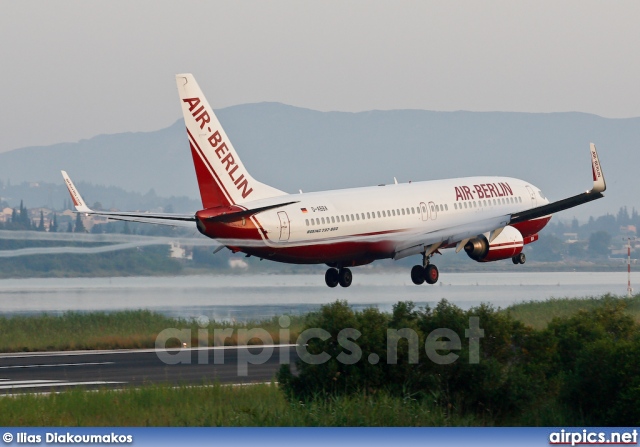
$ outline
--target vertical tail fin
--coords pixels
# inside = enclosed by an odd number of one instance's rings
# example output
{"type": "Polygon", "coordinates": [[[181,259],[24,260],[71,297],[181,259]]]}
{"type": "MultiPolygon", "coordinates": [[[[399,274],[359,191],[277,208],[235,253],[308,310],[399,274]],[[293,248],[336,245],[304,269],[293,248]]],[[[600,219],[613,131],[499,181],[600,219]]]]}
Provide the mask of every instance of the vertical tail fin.
{"type": "Polygon", "coordinates": [[[199,87],[192,74],[177,74],[176,79],[189,141],[202,201],[205,208],[239,203],[283,195],[286,193],[259,182],[254,179],[247,171],[199,87]]]}
{"type": "Polygon", "coordinates": [[[62,170],[61,172],[66,186],[70,194],[72,200],[75,207],[78,212],[90,212],[92,211],[86,204],[75,186],[68,175],[66,171],[62,170]]]}

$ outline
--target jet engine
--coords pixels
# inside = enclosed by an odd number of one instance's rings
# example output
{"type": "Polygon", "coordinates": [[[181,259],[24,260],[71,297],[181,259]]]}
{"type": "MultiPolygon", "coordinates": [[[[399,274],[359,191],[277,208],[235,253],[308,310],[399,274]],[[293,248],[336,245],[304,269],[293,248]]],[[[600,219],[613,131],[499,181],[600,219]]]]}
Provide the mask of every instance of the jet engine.
{"type": "Polygon", "coordinates": [[[506,259],[513,258],[521,253],[524,245],[523,236],[517,229],[511,226],[506,226],[500,234],[491,242],[489,242],[489,233],[483,234],[471,239],[465,244],[464,249],[470,258],[478,262],[489,262],[506,259]]]}

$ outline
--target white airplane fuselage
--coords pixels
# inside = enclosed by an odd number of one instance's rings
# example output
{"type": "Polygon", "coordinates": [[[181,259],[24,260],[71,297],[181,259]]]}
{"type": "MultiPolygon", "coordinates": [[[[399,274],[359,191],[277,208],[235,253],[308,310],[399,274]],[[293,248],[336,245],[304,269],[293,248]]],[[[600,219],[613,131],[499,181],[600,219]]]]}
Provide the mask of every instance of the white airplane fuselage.
{"type": "MultiPolygon", "coordinates": [[[[413,234],[417,235],[463,225],[467,222],[495,218],[549,203],[536,186],[522,180],[505,177],[470,177],[296,194],[242,204],[251,209],[291,200],[295,203],[256,214],[250,218],[226,223],[198,224],[202,233],[242,252],[276,261],[305,264],[322,263],[354,266],[386,258],[393,258],[400,244],[413,234]]],[[[523,236],[524,243],[528,243],[527,238],[536,234],[550,221],[548,216],[513,225],[523,236]]],[[[445,248],[454,242],[443,236],[441,248],[445,248]]],[[[205,217],[208,211],[204,210],[197,214],[205,217]]]]}

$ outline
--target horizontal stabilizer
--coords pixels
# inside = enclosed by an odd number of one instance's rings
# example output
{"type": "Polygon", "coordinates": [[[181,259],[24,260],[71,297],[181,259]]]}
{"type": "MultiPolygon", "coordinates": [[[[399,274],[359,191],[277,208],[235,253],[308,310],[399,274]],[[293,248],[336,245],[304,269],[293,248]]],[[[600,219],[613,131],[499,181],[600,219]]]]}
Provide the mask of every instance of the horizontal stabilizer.
{"type": "Polygon", "coordinates": [[[244,217],[245,218],[269,210],[282,207],[300,202],[298,201],[291,201],[288,202],[271,205],[235,212],[217,215],[209,217],[205,217],[202,219],[212,222],[230,222],[235,221],[244,217]]]}

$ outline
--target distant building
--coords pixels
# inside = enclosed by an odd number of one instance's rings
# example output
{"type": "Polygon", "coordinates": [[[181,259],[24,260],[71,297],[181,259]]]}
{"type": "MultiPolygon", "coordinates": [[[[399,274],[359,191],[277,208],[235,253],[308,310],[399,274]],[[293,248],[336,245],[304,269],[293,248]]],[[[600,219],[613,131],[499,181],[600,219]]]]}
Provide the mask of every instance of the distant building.
{"type": "Polygon", "coordinates": [[[10,221],[13,211],[13,209],[8,207],[1,210],[0,215],[0,222],[1,222],[5,223],[10,221]]]}
{"type": "Polygon", "coordinates": [[[626,226],[621,226],[620,229],[620,234],[624,236],[634,236],[637,234],[636,227],[635,225],[628,225],[626,226]]]}
{"type": "Polygon", "coordinates": [[[177,259],[186,259],[190,260],[193,259],[193,255],[192,250],[181,246],[178,242],[173,242],[170,247],[170,257],[177,259]]]}
{"type": "Polygon", "coordinates": [[[572,244],[578,242],[579,242],[578,235],[577,233],[563,233],[564,241],[564,242],[568,244],[572,244]]]}

